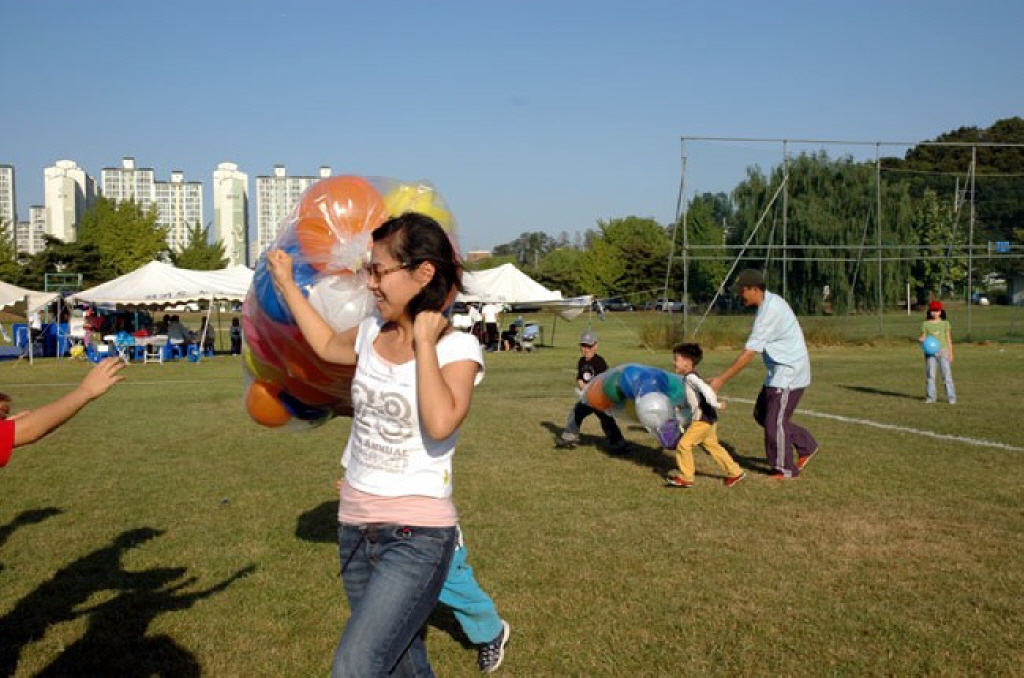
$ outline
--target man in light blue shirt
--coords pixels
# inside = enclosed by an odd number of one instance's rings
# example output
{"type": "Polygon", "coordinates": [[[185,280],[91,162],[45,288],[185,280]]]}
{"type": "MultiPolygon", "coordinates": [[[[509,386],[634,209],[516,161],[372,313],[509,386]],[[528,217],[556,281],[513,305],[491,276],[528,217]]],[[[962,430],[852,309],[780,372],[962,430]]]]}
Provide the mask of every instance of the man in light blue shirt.
{"type": "Polygon", "coordinates": [[[748,268],[738,274],[733,285],[733,292],[740,296],[745,306],[758,308],[754,324],[743,351],[722,374],[708,382],[715,391],[743,370],[758,352],[762,356],[767,374],[754,409],[754,419],[765,429],[765,449],[771,477],[782,480],[795,479],[818,450],[818,443],[809,432],[791,421],[792,414],[811,380],[810,364],[802,330],[794,313],[786,301],[778,295],[767,291],[762,272],[748,268]]]}

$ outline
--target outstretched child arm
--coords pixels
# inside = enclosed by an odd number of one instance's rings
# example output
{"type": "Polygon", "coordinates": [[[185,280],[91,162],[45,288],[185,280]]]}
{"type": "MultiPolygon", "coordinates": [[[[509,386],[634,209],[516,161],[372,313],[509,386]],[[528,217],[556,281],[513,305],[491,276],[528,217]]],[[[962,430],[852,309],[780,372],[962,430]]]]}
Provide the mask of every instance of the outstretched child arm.
{"type": "Polygon", "coordinates": [[[88,403],[104,394],[115,384],[125,377],[119,373],[126,365],[119,358],[107,358],[93,368],[76,388],[57,400],[35,409],[19,413],[11,417],[15,422],[14,446],[16,447],[37,441],[70,419],[88,403]]]}

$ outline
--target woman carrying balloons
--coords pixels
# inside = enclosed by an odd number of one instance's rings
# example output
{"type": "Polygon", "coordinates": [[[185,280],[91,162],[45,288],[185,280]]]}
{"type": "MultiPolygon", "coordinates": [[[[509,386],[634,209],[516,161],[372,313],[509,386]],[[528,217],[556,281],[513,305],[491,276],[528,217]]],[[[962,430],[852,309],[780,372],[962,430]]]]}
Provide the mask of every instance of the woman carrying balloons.
{"type": "Polygon", "coordinates": [[[951,366],[954,359],[951,326],[946,317],[946,313],[940,301],[933,301],[929,303],[926,319],[922,324],[919,340],[925,353],[926,403],[935,403],[937,398],[936,379],[936,368],[941,371],[949,404],[956,404],[956,395],[951,366]]]}
{"type": "Polygon", "coordinates": [[[312,350],[326,362],[357,366],[352,382],[353,427],[341,461],[347,472],[339,492],[339,547],[342,577],[351,613],[334,655],[332,676],[405,675],[433,675],[420,632],[436,604],[457,540],[457,513],[452,502],[452,459],[462,422],[468,414],[473,388],[483,378],[483,358],[479,343],[471,335],[455,331],[441,313],[461,287],[461,264],[448,236],[433,218],[408,211],[373,230],[371,258],[366,270],[378,312],[348,331],[335,331],[303,295],[292,275],[292,256],[279,249],[268,253],[267,260],[274,284],[312,350]]]}

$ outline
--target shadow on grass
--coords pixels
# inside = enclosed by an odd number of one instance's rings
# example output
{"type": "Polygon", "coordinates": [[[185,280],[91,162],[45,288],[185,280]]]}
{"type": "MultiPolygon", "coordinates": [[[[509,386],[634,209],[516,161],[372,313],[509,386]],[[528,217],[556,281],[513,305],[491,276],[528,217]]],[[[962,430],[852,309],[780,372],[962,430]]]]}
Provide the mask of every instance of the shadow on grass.
{"type": "Polygon", "coordinates": [[[186,567],[164,567],[138,571],[124,570],[121,561],[126,552],[162,535],[162,530],[145,527],[123,532],[108,545],[84,556],[66,566],[19,601],[0,621],[0,675],[14,675],[23,647],[43,638],[50,627],[88,615],[88,627],[84,633],[36,676],[101,675],[133,677],[157,675],[200,676],[201,669],[195,657],[167,635],[147,636],[148,627],[160,614],[187,609],[199,601],[224,590],[236,580],[255,572],[255,567],[250,565],[207,589],[186,592],[182,591],[196,582],[194,577],[185,578],[186,567]],[[104,591],[114,592],[113,598],[88,608],[80,608],[98,593],[104,591]]]}
{"type": "Polygon", "coordinates": [[[295,536],[302,540],[313,543],[325,543],[338,544],[338,500],[330,500],[304,512],[297,518],[295,536]]]}
{"type": "Polygon", "coordinates": [[[920,394],[909,394],[900,392],[890,391],[873,387],[856,385],[835,384],[840,388],[871,395],[879,395],[889,397],[902,398],[916,400],[921,400],[920,394]]]}
{"type": "MultiPolygon", "coordinates": [[[[628,453],[616,454],[611,450],[604,435],[585,434],[581,432],[578,447],[593,447],[610,457],[617,458],[642,466],[649,467],[652,472],[662,477],[676,470],[674,451],[661,449],[643,426],[633,424],[624,427],[630,434],[641,434],[649,439],[648,444],[637,443],[634,438],[630,439],[630,447],[628,453]]],[[[767,475],[771,470],[763,456],[752,457],[737,454],[735,446],[724,440],[719,440],[741,468],[751,472],[767,475]]],[[[550,431],[556,439],[563,428],[550,421],[545,421],[540,424],[550,431]]],[[[697,470],[697,476],[710,475],[697,470]]]]}

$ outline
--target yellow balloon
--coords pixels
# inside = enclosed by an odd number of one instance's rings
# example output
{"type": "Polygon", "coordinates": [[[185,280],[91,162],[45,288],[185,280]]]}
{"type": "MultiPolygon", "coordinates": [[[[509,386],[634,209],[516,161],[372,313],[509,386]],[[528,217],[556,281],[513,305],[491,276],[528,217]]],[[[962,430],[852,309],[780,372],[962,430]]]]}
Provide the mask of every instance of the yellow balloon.
{"type": "Polygon", "coordinates": [[[406,212],[414,212],[426,215],[437,221],[446,232],[451,232],[454,224],[452,216],[438,193],[428,186],[424,185],[401,184],[384,196],[384,201],[390,216],[398,216],[406,212]]]}
{"type": "Polygon", "coordinates": [[[242,354],[246,367],[250,374],[258,379],[277,384],[282,382],[285,375],[283,371],[279,369],[267,364],[254,355],[248,346],[244,346],[242,354]]]}

